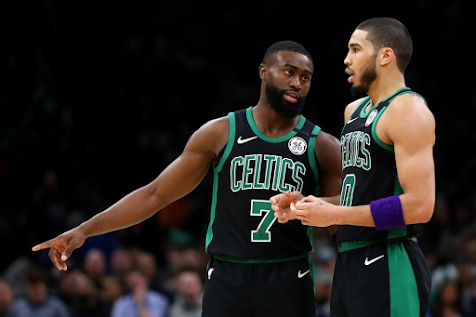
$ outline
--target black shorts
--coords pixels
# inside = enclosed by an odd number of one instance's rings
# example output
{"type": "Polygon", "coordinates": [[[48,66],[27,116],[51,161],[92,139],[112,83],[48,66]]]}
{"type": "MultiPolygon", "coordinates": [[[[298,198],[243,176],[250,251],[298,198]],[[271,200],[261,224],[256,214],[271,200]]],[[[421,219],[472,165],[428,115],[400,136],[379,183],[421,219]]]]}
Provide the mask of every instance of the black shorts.
{"type": "Polygon", "coordinates": [[[410,239],[405,241],[381,243],[367,246],[339,253],[336,262],[331,299],[331,317],[427,317],[428,304],[431,284],[431,274],[423,253],[418,245],[410,239]]]}
{"type": "Polygon", "coordinates": [[[203,317],[307,317],[316,317],[316,312],[313,272],[309,257],[289,261],[268,263],[236,263],[222,260],[212,257],[207,268],[207,275],[203,300],[203,317]]]}

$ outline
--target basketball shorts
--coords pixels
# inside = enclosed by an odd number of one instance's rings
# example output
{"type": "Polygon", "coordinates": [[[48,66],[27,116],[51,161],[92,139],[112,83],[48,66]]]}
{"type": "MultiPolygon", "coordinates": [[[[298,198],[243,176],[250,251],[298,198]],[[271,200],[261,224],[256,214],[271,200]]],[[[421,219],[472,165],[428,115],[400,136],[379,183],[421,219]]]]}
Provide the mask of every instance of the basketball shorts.
{"type": "Polygon", "coordinates": [[[268,263],[239,263],[221,260],[213,256],[207,266],[207,273],[203,301],[202,317],[316,317],[316,305],[314,289],[314,277],[309,257],[289,261],[268,263]]]}
{"type": "Polygon", "coordinates": [[[427,317],[428,303],[431,285],[431,274],[423,253],[418,245],[412,240],[374,244],[339,253],[336,262],[331,297],[330,317],[427,317]]]}

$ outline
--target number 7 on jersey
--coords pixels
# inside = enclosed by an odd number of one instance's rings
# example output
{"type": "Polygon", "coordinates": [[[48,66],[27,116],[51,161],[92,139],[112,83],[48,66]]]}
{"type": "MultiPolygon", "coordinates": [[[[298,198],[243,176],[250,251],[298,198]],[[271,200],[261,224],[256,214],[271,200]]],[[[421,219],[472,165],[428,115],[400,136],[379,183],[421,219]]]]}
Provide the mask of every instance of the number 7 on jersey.
{"type": "Polygon", "coordinates": [[[274,215],[274,213],[271,208],[271,202],[268,200],[251,200],[251,205],[250,216],[264,216],[256,229],[251,231],[251,242],[271,242],[271,234],[270,229],[276,220],[277,219],[274,215]]]}

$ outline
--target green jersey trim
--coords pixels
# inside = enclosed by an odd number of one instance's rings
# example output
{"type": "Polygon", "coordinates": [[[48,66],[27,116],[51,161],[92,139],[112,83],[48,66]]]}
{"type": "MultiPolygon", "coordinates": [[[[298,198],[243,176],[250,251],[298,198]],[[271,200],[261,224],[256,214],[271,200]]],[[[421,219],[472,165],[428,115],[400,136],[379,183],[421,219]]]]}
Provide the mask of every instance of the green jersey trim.
{"type": "Polygon", "coordinates": [[[214,169],[213,195],[212,196],[211,211],[210,220],[207,231],[206,235],[206,239],[205,250],[207,251],[210,244],[213,239],[213,229],[212,229],[215,218],[216,213],[217,199],[218,188],[219,178],[219,174],[226,160],[230,154],[232,150],[234,144],[236,129],[235,114],[231,112],[228,114],[229,122],[229,133],[228,142],[226,146],[225,150],[218,164],[214,169]]]}
{"type": "Polygon", "coordinates": [[[216,213],[217,199],[219,177],[219,172],[215,169],[214,173],[213,192],[211,207],[211,211],[210,220],[207,231],[206,236],[205,251],[208,252],[208,248],[213,239],[214,234],[213,233],[213,229],[212,229],[215,218],[216,213]]]}
{"type": "Polygon", "coordinates": [[[319,174],[317,166],[315,151],[315,145],[317,136],[321,129],[320,127],[316,125],[313,129],[311,133],[313,136],[309,139],[308,154],[308,159],[316,181],[315,195],[319,195],[320,190],[319,181],[319,174]]]}
{"type": "Polygon", "coordinates": [[[377,115],[372,125],[372,130],[371,128],[372,134],[372,135],[376,143],[386,150],[393,153],[394,151],[394,146],[386,143],[381,140],[377,135],[376,130],[376,123],[379,119],[382,114],[387,107],[383,107],[379,113],[377,115]]]}
{"type": "Polygon", "coordinates": [[[370,108],[368,112],[364,111],[371,102],[371,98],[369,96],[365,103],[360,112],[360,115],[359,113],[360,118],[364,118],[368,116],[373,110],[379,106],[379,104],[374,105],[370,108]]]}
{"type": "MultiPolygon", "coordinates": [[[[278,138],[270,138],[263,134],[257,126],[254,120],[252,113],[252,107],[250,107],[246,109],[246,114],[247,120],[251,128],[256,135],[261,139],[267,142],[273,143],[277,143],[281,142],[286,141],[297,134],[297,131],[292,130],[283,136],[278,138]]],[[[305,123],[306,119],[305,117],[301,115],[301,117],[296,127],[296,129],[301,129],[305,123]]]]}
{"type": "Polygon", "coordinates": [[[234,113],[230,113],[228,114],[229,120],[229,133],[228,142],[226,146],[225,150],[218,164],[215,168],[215,170],[218,174],[220,172],[226,160],[230,154],[232,150],[234,144],[236,131],[235,115],[234,113]]]}
{"type": "Polygon", "coordinates": [[[220,260],[229,262],[238,263],[248,264],[261,263],[273,263],[290,261],[304,258],[308,256],[308,254],[304,254],[306,255],[302,255],[294,257],[287,258],[273,259],[241,259],[227,256],[219,255],[214,255],[212,256],[220,260]]]}
{"type": "MultiPolygon", "coordinates": [[[[406,87],[404,87],[397,90],[397,91],[388,97],[381,101],[382,102],[386,101],[390,102],[398,95],[402,95],[400,94],[405,93],[412,92],[410,88],[406,87]]],[[[371,107],[368,112],[366,111],[365,110],[367,106],[367,104],[362,108],[360,113],[360,117],[363,118],[367,117],[374,109],[378,107],[380,103],[377,103],[377,104],[371,107]]],[[[371,100],[369,96],[368,98],[368,102],[372,101],[371,100]]]]}
{"type": "Polygon", "coordinates": [[[403,237],[399,238],[398,238],[391,240],[359,240],[343,241],[338,243],[338,251],[340,252],[344,252],[356,249],[365,247],[371,245],[382,243],[400,242],[403,241],[407,240],[411,240],[411,238],[403,237]]]}

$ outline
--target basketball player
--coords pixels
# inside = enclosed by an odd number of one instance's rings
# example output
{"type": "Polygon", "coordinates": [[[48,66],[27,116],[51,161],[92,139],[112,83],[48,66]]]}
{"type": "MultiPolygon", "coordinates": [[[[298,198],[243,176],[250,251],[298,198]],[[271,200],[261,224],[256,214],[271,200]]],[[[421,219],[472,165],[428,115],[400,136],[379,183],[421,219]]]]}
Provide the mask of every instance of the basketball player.
{"type": "Polygon", "coordinates": [[[348,43],[348,53],[344,61],[354,97],[361,97],[345,108],[345,123],[340,140],[343,169],[342,193],[338,197],[322,199],[310,196],[289,205],[286,197],[281,195],[271,198],[279,222],[286,223],[291,219],[299,219],[303,224],[323,227],[338,225],[336,239],[339,251],[336,263],[331,300],[331,317],[407,317],[426,316],[430,289],[430,271],[420,247],[411,239],[417,232],[417,225],[428,222],[432,216],[435,200],[435,183],[433,149],[435,141],[435,120],[424,99],[405,85],[404,73],[412,54],[412,40],[405,26],[397,20],[390,18],[374,18],[363,22],[355,29],[348,43]]]}
{"type": "Polygon", "coordinates": [[[203,301],[203,316],[240,316],[271,316],[276,317],[315,316],[316,311],[313,282],[313,274],[309,254],[312,249],[312,228],[297,222],[279,226],[271,209],[270,197],[281,192],[296,192],[307,196],[312,194],[328,196],[339,195],[342,173],[338,139],[327,133],[301,115],[310,86],[314,69],[312,57],[302,45],[292,41],[282,41],[269,46],[259,67],[259,75],[262,79],[259,100],[256,106],[240,110],[206,123],[191,136],[182,154],[151,183],[131,193],[91,219],[53,239],[33,247],[34,251],[50,248],[49,257],[59,270],[67,270],[66,262],[74,250],[82,245],[88,237],[128,227],[147,219],[166,206],[191,192],[202,181],[210,167],[215,172],[210,222],[206,238],[206,250],[210,255],[203,301]]]}

